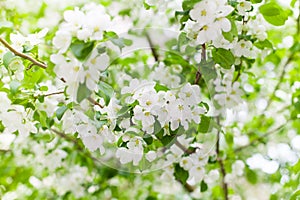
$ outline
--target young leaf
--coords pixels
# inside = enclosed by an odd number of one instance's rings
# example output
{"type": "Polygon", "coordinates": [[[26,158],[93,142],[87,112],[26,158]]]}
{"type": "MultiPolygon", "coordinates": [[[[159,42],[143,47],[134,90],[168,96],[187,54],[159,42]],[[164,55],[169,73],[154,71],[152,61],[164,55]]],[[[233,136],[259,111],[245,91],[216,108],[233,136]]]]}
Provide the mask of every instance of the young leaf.
{"type": "Polygon", "coordinates": [[[94,42],[86,42],[86,43],[82,41],[76,40],[78,41],[73,42],[70,47],[73,54],[77,59],[81,61],[85,61],[86,59],[90,54],[94,47],[94,42]]]}
{"type": "Polygon", "coordinates": [[[210,125],[211,119],[211,118],[204,115],[201,116],[201,121],[199,125],[198,126],[198,132],[203,133],[207,133],[211,127],[210,125]]]}
{"type": "Polygon", "coordinates": [[[206,62],[202,61],[200,64],[200,71],[202,75],[202,76],[206,82],[211,81],[209,80],[214,79],[218,76],[217,75],[216,71],[214,67],[214,62],[210,61],[212,62],[206,62]]]}
{"type": "Polygon", "coordinates": [[[287,15],[286,11],[283,10],[278,4],[274,2],[270,2],[270,3],[265,4],[261,6],[260,6],[259,10],[263,16],[266,21],[275,26],[280,26],[284,25],[286,20],[288,19],[288,15],[287,15]]]}
{"type": "Polygon", "coordinates": [[[77,93],[77,99],[76,99],[79,104],[82,100],[83,100],[91,95],[91,91],[86,87],[85,83],[81,84],[80,82],[77,93]]]}
{"type": "Polygon", "coordinates": [[[234,64],[235,60],[234,56],[230,50],[227,50],[222,48],[218,48],[212,52],[212,56],[213,60],[217,63],[222,67],[225,69],[230,69],[233,64],[234,64]]]}
{"type": "Polygon", "coordinates": [[[10,90],[12,94],[16,94],[18,90],[21,85],[21,83],[17,81],[11,81],[9,85],[10,86],[10,90]]]}
{"type": "Polygon", "coordinates": [[[200,187],[200,191],[203,192],[204,192],[208,189],[208,185],[203,181],[202,180],[200,187]]]}
{"type": "Polygon", "coordinates": [[[64,105],[60,107],[56,110],[56,116],[58,120],[62,120],[61,119],[66,111],[67,111],[68,107],[65,105],[64,105]]]}
{"type": "Polygon", "coordinates": [[[3,63],[6,68],[8,68],[9,65],[12,60],[15,56],[14,54],[9,51],[10,52],[5,53],[3,57],[3,63]]]}
{"type": "Polygon", "coordinates": [[[114,90],[111,86],[106,83],[101,81],[98,85],[99,90],[98,90],[97,94],[98,96],[103,98],[105,102],[106,105],[108,105],[113,94],[114,94],[114,90]]]}

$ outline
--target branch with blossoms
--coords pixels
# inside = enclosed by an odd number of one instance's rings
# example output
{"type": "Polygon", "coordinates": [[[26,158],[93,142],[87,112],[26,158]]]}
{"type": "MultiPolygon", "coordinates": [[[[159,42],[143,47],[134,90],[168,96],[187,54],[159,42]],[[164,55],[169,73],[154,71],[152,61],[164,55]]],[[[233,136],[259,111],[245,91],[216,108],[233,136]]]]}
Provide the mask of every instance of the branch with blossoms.
{"type": "Polygon", "coordinates": [[[47,67],[47,64],[46,64],[35,59],[25,54],[18,51],[11,46],[7,41],[0,37],[0,42],[13,53],[15,54],[15,55],[30,61],[31,62],[33,63],[29,66],[29,69],[33,66],[35,65],[40,67],[44,69],[48,68],[47,67]]]}

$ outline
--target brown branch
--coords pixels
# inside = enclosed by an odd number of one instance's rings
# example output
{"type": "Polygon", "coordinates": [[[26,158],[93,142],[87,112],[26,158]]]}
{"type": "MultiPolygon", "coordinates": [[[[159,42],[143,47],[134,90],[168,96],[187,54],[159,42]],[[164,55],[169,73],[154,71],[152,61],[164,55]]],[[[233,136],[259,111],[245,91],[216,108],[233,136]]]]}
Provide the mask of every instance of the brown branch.
{"type": "Polygon", "coordinates": [[[277,84],[274,89],[269,99],[268,99],[266,108],[263,110],[266,111],[268,109],[271,104],[273,99],[275,96],[276,92],[280,87],[283,81],[284,77],[286,73],[286,69],[287,67],[293,59],[294,53],[292,53],[288,58],[288,59],[285,64],[284,63],[283,69],[278,80],[277,84]]]}
{"type": "MultiPolygon", "coordinates": [[[[200,80],[202,77],[202,75],[200,69],[200,63],[198,69],[199,70],[197,70],[195,79],[194,84],[198,84],[200,80]]],[[[205,44],[202,44],[201,60],[201,62],[204,61],[205,63],[206,59],[206,48],[205,44]]]]}
{"type": "Polygon", "coordinates": [[[229,199],[228,194],[228,186],[226,182],[225,183],[226,172],[223,160],[220,156],[220,151],[219,146],[220,146],[219,142],[220,136],[220,132],[218,132],[217,142],[216,151],[217,156],[217,160],[220,166],[220,170],[222,175],[222,186],[224,194],[224,199],[227,200],[229,199]]]}
{"type": "Polygon", "coordinates": [[[235,149],[234,152],[238,152],[243,150],[253,145],[258,142],[259,142],[270,135],[275,133],[281,129],[286,126],[286,123],[282,125],[273,130],[271,130],[268,132],[267,132],[261,136],[254,139],[247,145],[243,146],[240,147],[235,149]]]}
{"type": "Polygon", "coordinates": [[[159,56],[153,43],[148,32],[145,33],[145,34],[148,42],[151,49],[152,54],[156,62],[159,61],[159,56]]]}
{"type": "Polygon", "coordinates": [[[84,154],[94,161],[100,163],[100,161],[96,158],[90,155],[90,153],[83,147],[79,144],[77,140],[72,137],[71,137],[64,133],[56,130],[52,128],[50,130],[56,134],[60,137],[74,144],[74,146],[76,149],[84,154]]]}
{"type": "Polygon", "coordinates": [[[48,68],[46,64],[36,60],[33,58],[23,53],[19,52],[10,45],[7,41],[0,37],[0,42],[13,53],[15,54],[15,55],[30,61],[32,62],[32,65],[30,65],[30,69],[31,68],[33,64],[34,65],[38,66],[44,69],[48,68]]]}
{"type": "MultiPolygon", "coordinates": [[[[222,158],[221,159],[220,150],[220,133],[221,135],[220,131],[218,131],[217,136],[216,152],[217,156],[217,160],[220,166],[220,170],[222,175],[222,186],[224,195],[224,199],[227,200],[229,200],[228,191],[228,185],[225,181],[226,173],[224,162],[222,158]]],[[[219,119],[217,119],[217,120],[219,124],[219,119]]]]}
{"type": "Polygon", "coordinates": [[[47,94],[41,95],[42,96],[46,97],[60,94],[64,94],[64,91],[58,91],[60,92],[55,92],[47,94]]]}
{"type": "Polygon", "coordinates": [[[100,107],[100,108],[104,108],[104,106],[97,102],[97,101],[90,97],[86,98],[94,105],[96,105],[100,107]]]}

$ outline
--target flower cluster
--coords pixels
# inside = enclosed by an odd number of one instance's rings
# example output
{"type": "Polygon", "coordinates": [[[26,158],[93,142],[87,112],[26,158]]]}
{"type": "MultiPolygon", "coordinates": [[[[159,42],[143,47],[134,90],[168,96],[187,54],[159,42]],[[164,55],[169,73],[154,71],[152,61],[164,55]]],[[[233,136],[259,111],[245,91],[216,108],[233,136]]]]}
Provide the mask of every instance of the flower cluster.
{"type": "Polygon", "coordinates": [[[215,1],[203,0],[196,4],[192,10],[190,11],[190,15],[192,19],[187,22],[185,28],[189,33],[190,38],[195,39],[198,44],[202,44],[213,41],[222,36],[222,31],[227,32],[231,30],[231,25],[230,21],[226,17],[235,9],[227,4],[226,0],[219,1],[215,1]]]}
{"type": "Polygon", "coordinates": [[[231,108],[241,103],[242,101],[241,95],[243,94],[242,90],[240,88],[240,83],[238,82],[233,82],[233,69],[229,70],[226,70],[222,78],[219,74],[218,78],[214,80],[215,89],[216,93],[214,95],[214,99],[222,109],[227,108],[231,108]]]}
{"type": "Polygon", "coordinates": [[[105,53],[99,53],[95,47],[89,55],[85,55],[84,48],[93,48],[94,44],[94,41],[102,41],[104,36],[104,31],[109,31],[112,24],[110,17],[105,11],[104,6],[92,4],[88,4],[80,10],[77,8],[73,10],[68,10],[64,12],[64,21],[59,28],[53,40],[53,45],[59,50],[58,54],[51,55],[51,60],[55,65],[55,71],[58,77],[62,78],[68,86],[67,93],[72,96],[76,96],[79,84],[85,84],[88,89],[92,91],[97,90],[97,82],[98,82],[102,71],[103,71],[109,66],[109,56],[105,53]],[[82,47],[82,51],[78,53],[78,52],[73,53],[69,52],[70,46],[72,47],[73,42],[76,38],[79,42],[74,44],[82,47]],[[90,41],[87,46],[84,46],[85,43],[79,41],[90,41]]]}

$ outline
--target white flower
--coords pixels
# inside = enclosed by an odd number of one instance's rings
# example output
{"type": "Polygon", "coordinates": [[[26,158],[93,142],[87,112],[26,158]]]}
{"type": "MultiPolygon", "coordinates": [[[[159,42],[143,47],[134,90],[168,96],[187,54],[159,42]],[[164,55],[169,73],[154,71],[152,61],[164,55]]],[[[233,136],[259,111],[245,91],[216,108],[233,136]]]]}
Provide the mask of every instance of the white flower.
{"type": "Polygon", "coordinates": [[[53,44],[58,50],[59,48],[59,52],[62,53],[66,52],[69,47],[71,43],[72,37],[70,33],[66,31],[60,30],[58,32],[57,30],[55,37],[53,39],[53,44]]]}
{"type": "Polygon", "coordinates": [[[74,33],[80,29],[85,22],[86,20],[85,14],[77,8],[74,9],[76,10],[68,10],[64,12],[64,18],[67,23],[63,24],[63,29],[67,30],[68,31],[74,32],[74,33]]]}
{"type": "Polygon", "coordinates": [[[144,108],[140,106],[136,106],[133,110],[134,112],[133,121],[136,123],[137,120],[140,120],[142,123],[143,130],[149,132],[147,133],[152,133],[153,131],[153,127],[155,120],[154,116],[150,113],[151,112],[144,109],[144,108]]]}
{"type": "Polygon", "coordinates": [[[199,166],[203,166],[207,164],[208,160],[208,156],[205,155],[202,150],[197,149],[195,153],[194,153],[189,156],[191,159],[194,165],[199,166]]]}
{"type": "Polygon", "coordinates": [[[201,166],[193,166],[189,171],[189,176],[187,180],[187,183],[191,185],[195,185],[203,180],[205,172],[205,169],[201,166]]]}
{"type": "Polygon", "coordinates": [[[239,160],[237,160],[237,162],[236,160],[234,164],[233,162],[232,169],[232,173],[237,175],[238,176],[242,176],[244,172],[245,165],[243,161],[239,160]]]}
{"type": "Polygon", "coordinates": [[[3,111],[7,111],[7,109],[9,109],[11,102],[9,98],[8,98],[6,93],[4,92],[0,92],[0,113],[3,111]]]}
{"type": "Polygon", "coordinates": [[[26,42],[27,38],[22,35],[19,33],[15,34],[11,33],[10,35],[10,39],[12,43],[13,44],[11,44],[13,48],[20,52],[24,51],[23,50],[23,46],[26,42]]]}
{"type": "Polygon", "coordinates": [[[151,162],[155,160],[157,156],[155,151],[151,151],[147,152],[145,156],[148,161],[151,162]]]}
{"type": "Polygon", "coordinates": [[[131,162],[133,162],[133,165],[136,166],[138,165],[143,156],[143,152],[142,139],[138,137],[134,137],[136,138],[131,138],[127,144],[127,148],[122,147],[117,149],[116,153],[116,157],[120,159],[121,164],[125,164],[131,162]]]}
{"type": "Polygon", "coordinates": [[[246,160],[246,162],[250,169],[259,169],[268,174],[273,174],[277,171],[279,167],[279,163],[278,162],[266,159],[260,154],[255,154],[246,160]]]}
{"type": "Polygon", "coordinates": [[[48,31],[48,29],[46,28],[42,29],[40,32],[33,34],[28,35],[28,37],[27,38],[31,46],[32,44],[33,46],[41,43],[42,41],[41,39],[45,37],[48,31]]]}
{"type": "Polygon", "coordinates": [[[188,83],[184,85],[179,92],[178,95],[184,102],[185,103],[190,106],[199,104],[201,102],[200,95],[200,87],[197,85],[192,85],[189,83],[188,83]]]}
{"type": "Polygon", "coordinates": [[[99,149],[101,154],[104,154],[105,150],[105,149],[103,146],[103,144],[104,140],[100,134],[97,134],[97,130],[95,126],[91,124],[82,124],[77,127],[77,128],[79,135],[85,146],[87,148],[91,151],[95,151],[95,150],[99,149]]]}
{"type": "Polygon", "coordinates": [[[216,170],[211,170],[209,173],[204,176],[204,179],[205,183],[209,184],[213,184],[219,179],[220,175],[219,170],[215,169],[216,170]]]}
{"type": "Polygon", "coordinates": [[[106,53],[104,54],[100,54],[100,56],[96,50],[94,51],[93,51],[91,55],[87,61],[86,61],[85,65],[89,67],[89,69],[95,69],[95,71],[97,70],[102,71],[106,70],[109,64],[109,57],[106,53]]]}
{"type": "Polygon", "coordinates": [[[193,165],[192,161],[190,157],[184,157],[180,160],[179,164],[183,169],[187,171],[191,169],[193,165]]]}
{"type": "Polygon", "coordinates": [[[253,55],[251,51],[252,47],[253,46],[251,41],[247,41],[243,39],[241,40],[237,41],[239,42],[234,41],[234,46],[232,50],[235,56],[240,57],[242,56],[247,57],[252,57],[253,55]]]}
{"type": "Polygon", "coordinates": [[[215,1],[204,0],[196,4],[195,4],[194,8],[190,11],[190,15],[192,19],[196,20],[199,24],[199,26],[203,26],[210,23],[214,22],[214,21],[216,17],[216,11],[217,5],[215,1]]]}
{"type": "Polygon", "coordinates": [[[238,14],[243,16],[246,15],[246,11],[252,10],[251,9],[251,3],[249,1],[241,0],[236,1],[238,2],[237,8],[238,12],[238,14]]]}

